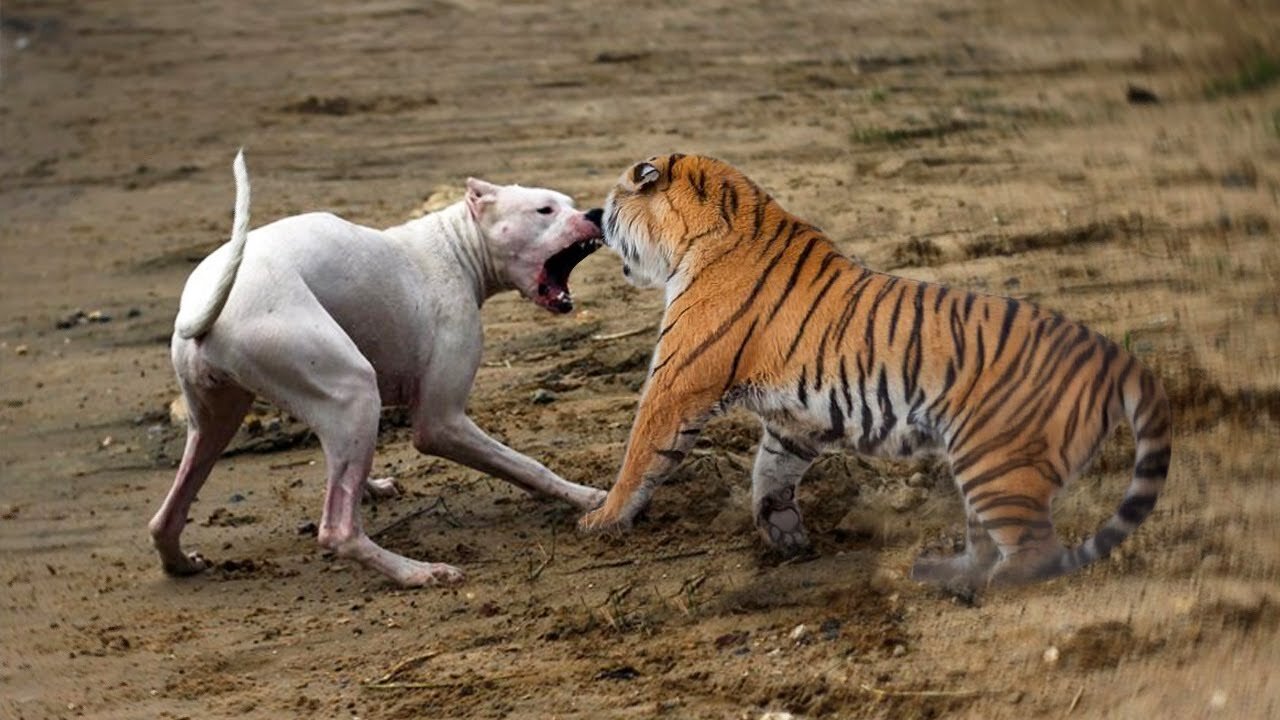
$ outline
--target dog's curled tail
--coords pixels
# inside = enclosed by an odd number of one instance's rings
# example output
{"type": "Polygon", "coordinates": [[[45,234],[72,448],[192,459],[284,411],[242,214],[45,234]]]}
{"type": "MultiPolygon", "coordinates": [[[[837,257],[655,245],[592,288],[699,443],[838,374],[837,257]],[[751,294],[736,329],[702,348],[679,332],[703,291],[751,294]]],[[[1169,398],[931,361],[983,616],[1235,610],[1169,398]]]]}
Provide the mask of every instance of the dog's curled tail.
{"type": "Polygon", "coordinates": [[[242,148],[234,159],[233,168],[236,190],[232,234],[227,244],[228,256],[220,270],[212,293],[202,301],[181,306],[175,322],[176,333],[182,338],[187,339],[200,337],[207,333],[217,319],[227,300],[241,263],[247,238],[250,215],[250,185],[242,148]]]}

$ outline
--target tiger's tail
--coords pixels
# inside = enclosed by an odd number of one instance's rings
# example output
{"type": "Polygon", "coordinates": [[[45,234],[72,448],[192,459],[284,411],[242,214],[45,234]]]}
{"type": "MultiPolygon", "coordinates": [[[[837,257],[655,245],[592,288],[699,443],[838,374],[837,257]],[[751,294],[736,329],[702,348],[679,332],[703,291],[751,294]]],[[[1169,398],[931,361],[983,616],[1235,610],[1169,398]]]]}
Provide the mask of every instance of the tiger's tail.
{"type": "Polygon", "coordinates": [[[1171,454],[1172,415],[1166,393],[1154,374],[1147,368],[1138,365],[1138,372],[1121,382],[1120,400],[1135,437],[1135,463],[1131,481],[1117,510],[1096,533],[1078,546],[1062,553],[1060,573],[1070,572],[1096,560],[1108,557],[1111,551],[1135,530],[1151,513],[1167,477],[1171,454]]]}
{"type": "Polygon", "coordinates": [[[250,186],[242,148],[236,155],[233,166],[236,189],[232,234],[227,244],[230,248],[229,256],[223,264],[212,293],[203,301],[180,307],[175,323],[176,332],[182,338],[187,339],[199,337],[207,333],[218,317],[227,300],[241,263],[247,238],[250,215],[250,186]]]}

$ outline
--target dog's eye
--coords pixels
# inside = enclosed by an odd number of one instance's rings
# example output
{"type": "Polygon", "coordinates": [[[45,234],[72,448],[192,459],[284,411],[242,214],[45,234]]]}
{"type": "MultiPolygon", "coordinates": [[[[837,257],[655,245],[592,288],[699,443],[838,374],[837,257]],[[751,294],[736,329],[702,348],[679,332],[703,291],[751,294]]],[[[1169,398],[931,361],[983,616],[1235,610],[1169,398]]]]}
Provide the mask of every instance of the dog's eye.
{"type": "Polygon", "coordinates": [[[545,206],[537,209],[536,211],[540,214],[547,215],[553,213],[553,208],[549,206],[545,206]]]}

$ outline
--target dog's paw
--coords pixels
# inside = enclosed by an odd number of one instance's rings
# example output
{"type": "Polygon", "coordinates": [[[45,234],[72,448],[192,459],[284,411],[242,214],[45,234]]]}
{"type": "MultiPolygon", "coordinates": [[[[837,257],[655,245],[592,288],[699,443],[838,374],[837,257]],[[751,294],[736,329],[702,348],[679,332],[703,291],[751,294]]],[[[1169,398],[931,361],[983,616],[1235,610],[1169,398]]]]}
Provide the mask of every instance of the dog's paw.
{"type": "Polygon", "coordinates": [[[459,568],[442,563],[408,561],[407,565],[395,573],[393,580],[402,587],[411,588],[458,584],[465,580],[465,573],[459,568]]]}
{"type": "Polygon", "coordinates": [[[376,478],[366,478],[363,488],[364,499],[374,501],[399,497],[404,493],[404,489],[394,477],[376,478]]]}
{"type": "Polygon", "coordinates": [[[198,552],[191,552],[184,555],[184,562],[173,562],[165,563],[163,567],[164,571],[171,576],[182,577],[198,574],[206,570],[212,566],[211,562],[198,552]]]}

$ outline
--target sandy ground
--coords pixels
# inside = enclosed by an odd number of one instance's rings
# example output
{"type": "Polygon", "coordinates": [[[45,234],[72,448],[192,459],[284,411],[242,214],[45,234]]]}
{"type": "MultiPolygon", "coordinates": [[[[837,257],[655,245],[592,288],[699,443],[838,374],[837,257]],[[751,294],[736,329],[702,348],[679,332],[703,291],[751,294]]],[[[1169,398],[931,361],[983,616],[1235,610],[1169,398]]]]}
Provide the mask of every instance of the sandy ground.
{"type": "MultiPolygon", "coordinates": [[[[1280,88],[1263,61],[1280,57],[1280,10],[1265,0],[786,2],[511,3],[507,2],[66,2],[4,3],[0,87],[0,710],[3,718],[364,717],[756,718],[769,711],[807,717],[1280,717],[1280,244],[1280,88]],[[903,574],[919,550],[952,548],[961,535],[960,507],[942,468],[823,457],[801,490],[821,556],[809,562],[779,565],[750,530],[747,479],[757,425],[741,413],[717,421],[635,531],[624,539],[577,537],[568,507],[530,500],[499,481],[414,452],[391,415],[376,462],[411,489],[406,497],[366,508],[367,525],[394,551],[464,565],[471,579],[457,589],[406,591],[319,550],[307,530],[320,511],[323,470],[318,446],[304,429],[264,407],[219,465],[194,508],[185,541],[218,563],[204,576],[179,581],[162,575],[144,526],[171,480],[184,432],[167,421],[176,388],[166,350],[180,287],[195,261],[226,238],[232,194],[230,158],[244,144],[255,181],[254,223],[320,208],[372,225],[397,224],[439,188],[456,188],[467,175],[560,188],[593,206],[629,162],[664,151],[705,152],[731,160],[874,267],[1035,300],[1080,318],[1126,344],[1161,372],[1178,416],[1169,488],[1151,519],[1113,559],[1068,578],[963,603],[912,584],[903,574]],[[1156,104],[1126,101],[1130,83],[1155,93],[1156,104]]],[[[623,285],[616,258],[602,251],[575,273],[576,314],[557,318],[508,293],[486,306],[487,349],[471,411],[480,425],[571,479],[606,487],[617,469],[660,311],[660,296],[623,285]]],[[[1061,531],[1078,540],[1117,504],[1132,460],[1126,434],[1058,504],[1061,531]]]]}

